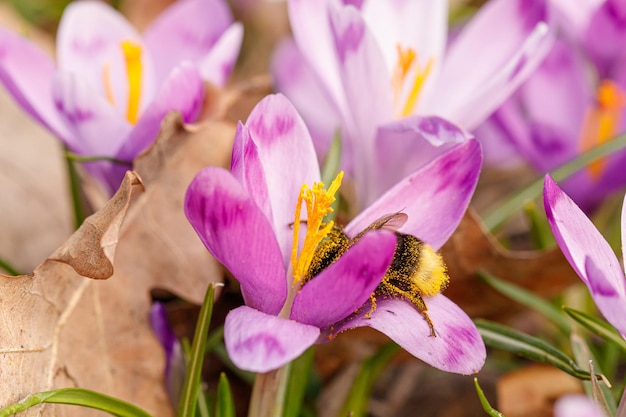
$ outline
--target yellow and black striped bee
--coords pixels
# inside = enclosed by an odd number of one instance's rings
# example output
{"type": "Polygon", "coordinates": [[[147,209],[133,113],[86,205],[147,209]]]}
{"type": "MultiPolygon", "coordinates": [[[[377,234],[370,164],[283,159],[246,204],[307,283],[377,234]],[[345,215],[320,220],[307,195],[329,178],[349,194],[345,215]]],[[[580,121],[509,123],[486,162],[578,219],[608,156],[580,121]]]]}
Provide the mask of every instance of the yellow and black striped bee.
{"type": "Polygon", "coordinates": [[[396,231],[409,219],[405,213],[398,212],[380,218],[350,239],[340,227],[333,227],[327,236],[317,247],[307,274],[305,281],[311,279],[335,261],[369,231],[385,228],[395,232],[397,240],[395,251],[392,261],[380,284],[371,296],[372,308],[368,316],[376,309],[376,297],[389,298],[404,298],[411,302],[427,322],[431,330],[431,336],[436,336],[434,325],[427,313],[427,307],[424,301],[423,296],[433,296],[441,292],[447,287],[449,280],[442,257],[432,247],[413,236],[396,231]]]}

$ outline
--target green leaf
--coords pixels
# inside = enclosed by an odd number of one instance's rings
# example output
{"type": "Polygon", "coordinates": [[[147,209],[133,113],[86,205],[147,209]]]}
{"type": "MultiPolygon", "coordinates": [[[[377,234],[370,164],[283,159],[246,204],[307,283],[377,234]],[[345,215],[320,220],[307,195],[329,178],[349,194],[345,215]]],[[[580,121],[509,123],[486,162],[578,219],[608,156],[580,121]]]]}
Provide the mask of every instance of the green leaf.
{"type": "Polygon", "coordinates": [[[592,332],[609,341],[614,343],[626,352],[626,342],[616,330],[611,325],[604,321],[577,310],[563,306],[564,311],[577,322],[592,332]]]}
{"type": "Polygon", "coordinates": [[[502,413],[496,410],[491,406],[478,382],[478,378],[474,378],[474,382],[477,393],[482,406],[484,411],[489,415],[493,417],[505,417],[502,413]]]}
{"type": "Polygon", "coordinates": [[[550,303],[527,290],[519,286],[503,280],[485,272],[480,272],[479,277],[490,286],[520,304],[538,312],[554,323],[567,335],[571,332],[571,326],[569,320],[562,314],[562,310],[556,307],[550,303]]]}
{"type": "Polygon", "coordinates": [[[486,345],[495,348],[503,350],[540,362],[552,365],[577,378],[587,380],[591,378],[589,372],[582,370],[578,366],[569,356],[542,340],[518,331],[509,327],[496,323],[483,320],[476,320],[475,323],[486,345]]]}
{"type": "Polygon", "coordinates": [[[215,417],[235,417],[235,405],[231,390],[230,385],[226,376],[223,372],[220,375],[219,381],[217,389],[216,406],[215,417]]]}
{"type": "Polygon", "coordinates": [[[132,162],[124,161],[113,157],[105,156],[84,156],[78,155],[67,150],[65,154],[69,160],[80,163],[84,163],[104,161],[109,162],[120,165],[124,165],[127,166],[132,165],[132,162]]]}
{"type": "MultiPolygon", "coordinates": [[[[534,199],[542,195],[544,178],[542,176],[534,181],[525,188],[521,190],[515,190],[514,195],[504,203],[496,206],[494,210],[487,214],[483,219],[484,224],[487,229],[492,231],[523,207],[526,202],[534,199]]],[[[570,162],[564,164],[551,172],[552,178],[557,182],[567,178],[573,174],[583,169],[591,163],[626,148],[626,135],[620,135],[603,144],[591,149],[570,162]]]]}
{"type": "Polygon", "coordinates": [[[306,351],[299,357],[292,362],[285,400],[283,417],[298,417],[301,411],[303,401],[310,378],[314,360],[315,347],[313,346],[306,351]]]}
{"type": "Polygon", "coordinates": [[[81,188],[81,182],[76,168],[73,161],[68,157],[66,155],[66,165],[69,182],[69,187],[73,210],[74,218],[74,223],[75,229],[78,229],[87,216],[81,188]]]}
{"type": "Polygon", "coordinates": [[[362,417],[366,415],[367,407],[370,398],[374,383],[384,368],[387,363],[399,349],[398,345],[394,343],[389,343],[384,346],[375,354],[363,362],[345,402],[340,416],[362,417]]]}
{"type": "Polygon", "coordinates": [[[329,149],[326,156],[322,169],[321,178],[323,183],[327,185],[332,182],[339,172],[340,165],[341,159],[341,133],[338,128],[334,136],[329,149]]]}
{"type": "Polygon", "coordinates": [[[152,417],[149,413],[133,405],[112,397],[89,390],[78,388],[64,388],[56,390],[43,392],[30,395],[23,400],[19,402],[0,409],[0,417],[7,417],[37,405],[44,403],[51,403],[73,405],[96,409],[107,412],[115,416],[122,417],[152,417]]]}
{"type": "Polygon", "coordinates": [[[11,275],[16,276],[22,275],[18,270],[6,261],[0,258],[0,269],[4,270],[7,274],[11,275]]]}
{"type": "Polygon", "coordinates": [[[194,417],[195,415],[198,392],[200,388],[200,381],[208,330],[211,319],[214,297],[214,287],[211,283],[207,289],[204,301],[198,319],[195,331],[184,384],[178,408],[178,417],[194,417]]]}
{"type": "Polygon", "coordinates": [[[540,211],[537,208],[537,206],[534,201],[528,201],[523,207],[527,218],[530,223],[530,228],[531,236],[536,248],[541,249],[545,249],[555,245],[556,242],[542,207],[540,211]]]}

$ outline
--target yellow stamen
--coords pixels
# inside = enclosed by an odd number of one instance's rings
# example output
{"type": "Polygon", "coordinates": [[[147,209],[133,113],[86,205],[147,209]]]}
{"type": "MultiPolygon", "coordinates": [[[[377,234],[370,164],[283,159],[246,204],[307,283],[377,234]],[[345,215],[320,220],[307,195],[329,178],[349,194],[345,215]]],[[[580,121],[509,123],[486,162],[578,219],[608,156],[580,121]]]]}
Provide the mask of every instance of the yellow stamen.
{"type": "Polygon", "coordinates": [[[135,124],[138,118],[140,101],[141,87],[142,66],[141,53],[142,53],[141,46],[128,40],[122,42],[121,45],[126,64],[128,83],[128,96],[127,119],[131,124],[135,124]]]}
{"type": "Polygon", "coordinates": [[[392,84],[395,100],[398,101],[402,91],[406,76],[411,68],[417,56],[417,55],[413,49],[409,48],[404,49],[399,43],[396,46],[398,54],[398,60],[392,78],[392,84]]]}
{"type": "MultiPolygon", "coordinates": [[[[622,89],[615,83],[609,80],[603,80],[600,84],[596,92],[596,102],[592,107],[587,110],[581,132],[581,137],[579,142],[582,153],[604,143],[616,135],[620,123],[621,113],[626,103],[626,95],[622,89]]],[[[589,165],[588,170],[592,178],[598,179],[605,167],[606,163],[606,159],[601,159],[589,165]]]]}
{"type": "Polygon", "coordinates": [[[326,223],[322,228],[322,223],[325,216],[333,210],[331,206],[335,200],[335,194],[342,182],[343,171],[337,175],[327,190],[324,190],[324,184],[321,182],[314,183],[311,189],[305,183],[302,187],[299,195],[295,212],[294,229],[294,235],[291,258],[291,262],[293,269],[294,285],[301,283],[309,268],[316,248],[320,242],[329,233],[333,226],[333,221],[326,223]],[[301,207],[304,201],[307,213],[307,231],[302,249],[298,255],[301,207]]]}
{"type": "Polygon", "coordinates": [[[107,100],[111,105],[115,106],[115,100],[113,91],[111,83],[110,72],[110,64],[105,64],[103,68],[103,82],[105,91],[105,95],[107,100]]]}
{"type": "Polygon", "coordinates": [[[429,75],[433,65],[434,60],[431,56],[428,61],[425,68],[422,70],[420,67],[416,68],[416,72],[414,82],[402,112],[402,117],[407,116],[413,113],[419,97],[422,88],[425,81],[429,75]]]}

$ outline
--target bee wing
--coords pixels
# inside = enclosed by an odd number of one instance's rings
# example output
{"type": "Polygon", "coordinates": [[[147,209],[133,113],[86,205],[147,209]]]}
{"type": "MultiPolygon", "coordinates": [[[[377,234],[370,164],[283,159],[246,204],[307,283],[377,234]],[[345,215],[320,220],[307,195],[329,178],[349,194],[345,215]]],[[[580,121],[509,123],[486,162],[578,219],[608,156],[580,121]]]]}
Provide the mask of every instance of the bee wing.
{"type": "Polygon", "coordinates": [[[396,212],[388,215],[383,216],[374,222],[369,226],[365,229],[357,234],[354,238],[354,240],[357,240],[368,232],[372,230],[385,229],[393,231],[396,231],[406,223],[408,219],[408,215],[404,213],[400,212],[396,212]]]}

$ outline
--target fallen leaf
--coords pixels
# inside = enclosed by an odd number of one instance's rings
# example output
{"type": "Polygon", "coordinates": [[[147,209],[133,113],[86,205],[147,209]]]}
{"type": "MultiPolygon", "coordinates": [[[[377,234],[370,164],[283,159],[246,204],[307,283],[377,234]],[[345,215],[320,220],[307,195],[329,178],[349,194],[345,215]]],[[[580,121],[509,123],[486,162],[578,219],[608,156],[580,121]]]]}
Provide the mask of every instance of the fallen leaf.
{"type": "MultiPolygon", "coordinates": [[[[177,114],[166,116],[156,143],[136,160],[136,169],[141,176],[145,191],[131,200],[128,209],[119,201],[119,193],[76,232],[68,241],[37,269],[33,277],[0,278],[0,315],[3,321],[0,330],[0,406],[17,401],[32,393],[56,388],[77,386],[94,390],[129,401],[155,415],[168,416],[173,414],[163,387],[164,356],[147,320],[151,302],[150,291],[156,288],[166,289],[190,301],[199,303],[209,283],[222,280],[223,271],[206,250],[184,216],[183,207],[184,193],[193,176],[206,165],[228,165],[234,134],[234,124],[214,121],[187,128],[177,114]],[[100,280],[84,279],[79,272],[83,275],[100,280]],[[113,272],[113,277],[102,280],[113,272]]],[[[76,408],[46,405],[25,414],[67,416],[76,414],[76,408]]],[[[86,409],[80,411],[80,415],[102,415],[86,409]]]]}
{"type": "Polygon", "coordinates": [[[558,247],[543,251],[510,251],[503,248],[491,234],[484,229],[479,218],[472,209],[469,209],[456,230],[440,251],[446,263],[451,281],[444,294],[463,308],[470,316],[501,319],[515,312],[520,311],[521,307],[493,289],[477,277],[480,272],[484,272],[527,289],[542,297],[552,297],[579,279],[558,247]]]}

